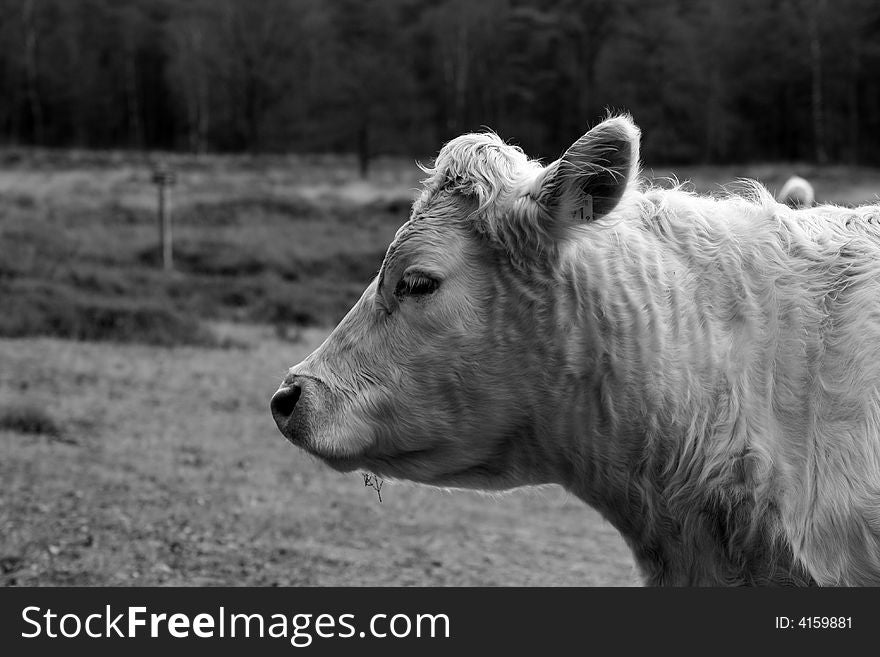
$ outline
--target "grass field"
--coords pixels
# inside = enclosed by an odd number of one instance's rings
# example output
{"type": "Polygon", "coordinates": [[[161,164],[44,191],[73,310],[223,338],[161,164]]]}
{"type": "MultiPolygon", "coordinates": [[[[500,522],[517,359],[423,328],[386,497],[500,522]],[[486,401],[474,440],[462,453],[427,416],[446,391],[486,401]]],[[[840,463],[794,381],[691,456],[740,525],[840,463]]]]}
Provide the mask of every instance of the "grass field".
{"type": "Polygon", "coordinates": [[[248,347],[234,350],[113,345],[30,338],[0,342],[0,388],[6,409],[29,405],[51,431],[0,428],[0,567],[6,584],[355,585],[528,585],[623,584],[631,582],[630,560],[615,532],[579,502],[555,488],[492,497],[466,492],[449,493],[407,484],[384,484],[381,502],[358,474],[336,474],[285,442],[267,413],[268,401],[287,364],[297,361],[321,339],[320,331],[306,330],[299,344],[279,342],[271,329],[235,326],[234,337],[248,347]]]}
{"type": "MultiPolygon", "coordinates": [[[[155,192],[149,178],[156,156],[9,151],[0,153],[0,583],[11,585],[135,584],[230,585],[634,585],[632,560],[617,533],[595,513],[554,486],[493,496],[391,483],[382,488],[382,502],[357,474],[334,473],[285,442],[269,417],[268,402],[286,368],[312,350],[355,299],[378,268],[386,245],[404,219],[420,174],[409,162],[380,161],[367,182],[356,178],[354,161],[340,158],[168,158],[180,174],[174,194],[176,271],[168,276],[156,268],[155,192]]],[[[851,204],[875,199],[880,179],[877,170],[842,168],[821,170],[796,169],[814,181],[819,200],[851,204]]],[[[742,176],[756,177],[777,190],[793,166],[681,169],[674,172],[703,192],[742,176]]],[[[648,168],[647,173],[665,177],[670,170],[648,168]]]]}

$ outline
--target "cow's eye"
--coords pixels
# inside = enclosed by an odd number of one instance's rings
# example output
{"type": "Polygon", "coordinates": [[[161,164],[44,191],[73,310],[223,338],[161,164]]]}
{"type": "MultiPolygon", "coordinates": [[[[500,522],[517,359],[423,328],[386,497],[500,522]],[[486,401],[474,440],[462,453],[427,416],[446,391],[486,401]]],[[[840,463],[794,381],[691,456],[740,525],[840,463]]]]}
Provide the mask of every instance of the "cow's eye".
{"type": "Polygon", "coordinates": [[[395,296],[401,298],[405,296],[423,296],[431,294],[437,290],[440,284],[439,280],[423,272],[416,271],[406,273],[400,280],[397,285],[395,291],[395,296]]]}

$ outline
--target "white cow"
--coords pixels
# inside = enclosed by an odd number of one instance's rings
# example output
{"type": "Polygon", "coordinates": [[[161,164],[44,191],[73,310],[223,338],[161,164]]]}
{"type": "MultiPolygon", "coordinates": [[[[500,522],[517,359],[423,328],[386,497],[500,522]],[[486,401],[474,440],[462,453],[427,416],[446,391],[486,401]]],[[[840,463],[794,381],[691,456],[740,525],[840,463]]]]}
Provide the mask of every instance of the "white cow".
{"type": "Polygon", "coordinates": [[[556,482],[599,510],[622,534],[632,549],[646,583],[678,585],[759,584],[880,585],[880,207],[819,207],[796,212],[779,204],[757,183],[745,195],[708,198],[677,189],[656,189],[638,179],[639,130],[627,116],[609,118],[577,140],[560,159],[544,167],[492,134],[468,134],[443,147],[410,214],[389,247],[378,276],[319,349],[291,369],[271,401],[276,423],[289,440],[341,471],[359,470],[441,486],[499,489],[556,482]]]}
{"type": "Polygon", "coordinates": [[[784,203],[794,208],[810,207],[814,205],[815,197],[813,186],[808,181],[801,177],[797,176],[791,176],[786,182],[779,193],[778,198],[779,202],[784,203]]]}

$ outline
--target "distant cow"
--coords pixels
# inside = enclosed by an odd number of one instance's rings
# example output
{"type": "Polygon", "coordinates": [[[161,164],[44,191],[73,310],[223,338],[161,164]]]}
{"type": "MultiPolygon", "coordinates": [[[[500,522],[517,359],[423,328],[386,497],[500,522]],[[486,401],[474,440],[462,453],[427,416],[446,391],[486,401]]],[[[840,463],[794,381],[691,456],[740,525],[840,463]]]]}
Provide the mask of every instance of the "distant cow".
{"type": "Polygon", "coordinates": [[[600,511],[625,537],[648,585],[767,584],[880,585],[880,251],[879,206],[850,209],[827,206],[794,213],[756,184],[744,194],[705,198],[679,189],[656,189],[638,180],[639,130],[627,116],[611,117],[577,140],[559,160],[543,167],[490,133],[457,137],[441,150],[410,215],[387,250],[379,275],[326,341],[287,375],[270,406],[284,436],[339,471],[359,470],[441,486],[499,489],[556,482],[600,511]]]}
{"type": "Polygon", "coordinates": [[[808,181],[801,177],[797,176],[791,176],[786,182],[779,193],[778,198],[779,202],[784,203],[794,208],[801,208],[813,206],[815,198],[813,187],[808,181]]]}

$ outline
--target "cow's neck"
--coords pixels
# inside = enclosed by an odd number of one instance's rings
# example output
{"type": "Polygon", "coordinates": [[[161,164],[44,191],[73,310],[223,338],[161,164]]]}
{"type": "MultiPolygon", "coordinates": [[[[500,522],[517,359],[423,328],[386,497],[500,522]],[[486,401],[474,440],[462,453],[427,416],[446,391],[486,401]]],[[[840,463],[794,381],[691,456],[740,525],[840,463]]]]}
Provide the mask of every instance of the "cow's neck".
{"type": "Polygon", "coordinates": [[[622,257],[619,247],[603,254],[600,240],[590,253],[582,253],[557,272],[557,294],[550,297],[555,308],[541,316],[554,318],[543,327],[567,364],[543,383],[560,392],[558,406],[545,414],[543,431],[557,442],[556,451],[568,457],[560,467],[559,482],[600,511],[626,538],[648,583],[673,585],[796,582],[809,580],[777,546],[773,535],[766,531],[776,510],[770,502],[749,497],[746,479],[754,474],[750,470],[747,443],[737,444],[736,419],[726,416],[728,388],[718,365],[718,345],[729,338],[700,305],[701,290],[694,288],[681,263],[660,262],[650,244],[634,245],[622,257]],[[723,449],[705,446],[711,440],[726,441],[723,449]]]}

